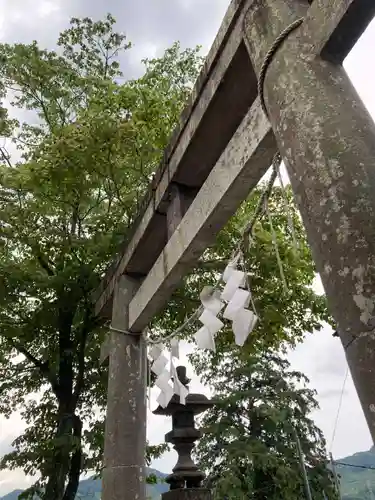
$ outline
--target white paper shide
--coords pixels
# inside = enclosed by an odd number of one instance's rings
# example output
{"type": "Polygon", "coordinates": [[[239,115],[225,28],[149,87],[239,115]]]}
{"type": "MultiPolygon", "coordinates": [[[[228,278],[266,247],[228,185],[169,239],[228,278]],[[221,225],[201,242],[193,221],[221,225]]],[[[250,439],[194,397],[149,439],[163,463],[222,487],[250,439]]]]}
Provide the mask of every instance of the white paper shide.
{"type": "Polygon", "coordinates": [[[157,398],[157,403],[164,408],[169,404],[174,394],[179,396],[181,404],[185,404],[188,393],[188,389],[180,382],[174,362],[174,358],[179,358],[179,342],[176,338],[171,340],[170,360],[164,355],[164,346],[161,344],[155,344],[149,351],[149,355],[152,361],[151,371],[157,376],[155,383],[155,385],[161,390],[157,398]],[[170,369],[167,369],[168,361],[170,361],[170,369]]]}
{"type": "MultiPolygon", "coordinates": [[[[217,290],[210,286],[204,287],[200,295],[200,299],[202,307],[202,312],[199,317],[199,321],[202,325],[195,334],[195,341],[199,348],[215,351],[215,338],[224,326],[223,319],[231,321],[236,344],[242,346],[256,325],[257,317],[253,311],[249,309],[251,301],[251,292],[246,289],[246,273],[238,269],[239,255],[228,264],[223,274],[222,279],[225,284],[222,291],[217,290]]],[[[171,339],[169,360],[164,354],[164,347],[161,343],[153,345],[149,352],[152,362],[151,370],[157,377],[155,385],[161,390],[156,402],[161,406],[166,408],[175,393],[178,396],[181,404],[185,404],[188,390],[181,382],[178,377],[174,359],[179,359],[179,343],[178,339],[171,339]],[[170,366],[167,370],[168,362],[170,366]]]]}
{"type": "Polygon", "coordinates": [[[195,337],[196,342],[199,348],[215,351],[215,338],[220,331],[224,326],[223,321],[217,316],[225,306],[222,318],[231,321],[236,344],[242,347],[256,325],[257,317],[254,312],[249,309],[251,298],[250,291],[246,290],[246,277],[245,273],[237,268],[239,259],[238,255],[233,261],[228,264],[223,274],[222,279],[225,285],[222,291],[215,290],[211,287],[207,286],[202,290],[200,298],[203,308],[203,312],[199,318],[203,326],[196,332],[195,337]]]}

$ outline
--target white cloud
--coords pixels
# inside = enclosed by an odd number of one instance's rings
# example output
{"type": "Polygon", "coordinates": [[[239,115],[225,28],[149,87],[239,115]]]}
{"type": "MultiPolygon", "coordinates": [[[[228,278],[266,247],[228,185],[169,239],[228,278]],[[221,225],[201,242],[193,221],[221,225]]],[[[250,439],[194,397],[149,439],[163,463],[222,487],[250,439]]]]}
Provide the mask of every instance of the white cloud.
{"type": "MultiPolygon", "coordinates": [[[[19,413],[14,413],[10,419],[6,419],[0,415],[0,456],[10,452],[12,448],[11,444],[16,437],[22,432],[25,427],[25,423],[23,422],[19,413]]],[[[25,476],[24,472],[21,470],[16,470],[14,471],[0,471],[0,495],[3,495],[14,489],[23,489],[29,486],[31,479],[25,476]]]]}
{"type": "Polygon", "coordinates": [[[0,23],[2,27],[2,33],[5,37],[8,33],[8,27],[15,23],[21,30],[23,26],[27,26],[29,29],[33,26],[39,29],[35,29],[34,37],[37,38],[40,34],[40,26],[36,26],[42,21],[45,22],[46,18],[51,22],[55,16],[59,14],[61,5],[58,0],[54,1],[48,0],[23,0],[15,2],[11,0],[0,0],[0,23]],[[28,15],[24,15],[26,11],[28,15]]]}
{"type": "Polygon", "coordinates": [[[48,17],[52,14],[55,14],[60,11],[60,7],[58,3],[54,1],[52,2],[53,1],[42,0],[44,1],[40,1],[40,3],[37,8],[37,12],[39,16],[39,17],[43,18],[48,17]]]}
{"type": "Polygon", "coordinates": [[[141,61],[147,58],[150,59],[158,57],[163,54],[164,48],[154,43],[148,42],[147,41],[143,43],[137,43],[133,45],[131,49],[127,54],[125,66],[123,73],[127,75],[128,78],[136,78],[144,72],[144,67],[141,61]]]}
{"type": "Polygon", "coordinates": [[[317,424],[322,430],[326,438],[329,451],[332,451],[335,457],[343,457],[359,451],[368,450],[371,446],[371,439],[350,374],[346,382],[333,443],[332,441],[340,400],[347,369],[347,365],[344,352],[339,339],[332,337],[332,330],[327,326],[321,331],[307,337],[304,343],[298,346],[290,355],[290,360],[294,368],[306,374],[310,381],[310,386],[317,390],[320,410],[315,413],[314,418],[317,424]],[[355,422],[355,432],[353,432],[353,422],[355,422]]]}

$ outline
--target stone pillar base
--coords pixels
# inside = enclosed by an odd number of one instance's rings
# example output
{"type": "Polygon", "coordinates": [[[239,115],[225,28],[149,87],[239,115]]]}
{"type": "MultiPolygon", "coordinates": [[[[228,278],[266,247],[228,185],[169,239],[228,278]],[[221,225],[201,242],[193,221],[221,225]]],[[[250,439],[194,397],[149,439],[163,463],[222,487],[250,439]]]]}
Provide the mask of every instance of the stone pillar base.
{"type": "Polygon", "coordinates": [[[190,488],[188,489],[178,489],[169,491],[162,494],[162,500],[211,500],[211,492],[209,489],[201,488],[190,488]]]}

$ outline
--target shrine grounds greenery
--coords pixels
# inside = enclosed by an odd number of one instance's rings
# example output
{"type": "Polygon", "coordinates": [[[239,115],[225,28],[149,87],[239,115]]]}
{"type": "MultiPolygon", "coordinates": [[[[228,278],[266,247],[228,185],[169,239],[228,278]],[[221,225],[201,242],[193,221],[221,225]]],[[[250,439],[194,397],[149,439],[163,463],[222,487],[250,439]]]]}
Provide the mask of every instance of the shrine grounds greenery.
{"type": "MultiPolygon", "coordinates": [[[[21,495],[25,498],[37,493],[45,500],[74,500],[82,472],[101,468],[106,390],[106,370],[97,364],[107,325],[93,315],[92,295],[131,227],[148,184],[161,159],[168,140],[202,64],[199,48],[182,50],[177,42],[159,58],[144,61],[144,75],[129,81],[121,74],[121,62],[131,46],[124,35],[115,31],[115,21],[109,14],[105,20],[73,19],[69,28],[59,35],[56,52],[42,49],[37,44],[0,44],[1,135],[17,147],[20,158],[16,161],[4,154],[0,167],[0,413],[9,417],[18,410],[28,426],[13,442],[13,451],[1,458],[2,469],[19,467],[35,477],[35,485],[21,495]]],[[[323,438],[306,414],[316,405],[312,391],[299,388],[293,380],[303,381],[302,375],[288,375],[285,363],[277,360],[280,386],[257,406],[256,389],[240,385],[262,363],[265,378],[272,372],[265,372],[267,356],[279,356],[283,349],[301,340],[304,333],[319,330],[323,322],[329,320],[324,297],[316,295],[312,288],[315,272],[301,222],[287,191],[299,248],[295,250],[281,190],[276,188],[269,203],[289,292],[284,293],[269,223],[262,220],[255,225],[253,245],[244,252],[260,323],[242,351],[234,347],[230,329],[219,335],[216,354],[198,353],[191,360],[196,370],[218,392],[222,404],[204,418],[208,427],[217,413],[224,437],[236,451],[244,428],[241,413],[249,403],[267,430],[264,435],[274,443],[285,437],[283,404],[293,400],[293,422],[300,427],[303,450],[315,460],[313,472],[319,484],[328,484],[323,438]],[[222,372],[233,379],[233,394],[223,390],[217,370],[226,366],[230,358],[236,362],[222,372]],[[222,417],[225,406],[232,408],[237,427],[222,417]]],[[[165,311],[154,322],[158,330],[171,333],[197,305],[201,288],[217,279],[239,239],[242,227],[255,211],[259,189],[246,200],[174,295],[165,311]]],[[[246,435],[247,469],[246,487],[254,499],[264,498],[254,482],[282,462],[293,492],[302,484],[294,452],[272,454],[262,432],[246,435]]],[[[199,446],[199,456],[210,473],[216,472],[215,428],[199,446]]],[[[223,493],[227,479],[237,477],[239,489],[244,488],[243,472],[233,467],[233,455],[220,445],[225,476],[218,486],[223,493]]],[[[147,461],[163,452],[164,446],[148,448],[147,461]]],[[[281,481],[277,498],[292,498],[285,489],[281,481]]],[[[327,485],[328,498],[336,498],[327,485]]],[[[191,339],[193,327],[184,332],[191,339]]]]}
{"type": "MultiPolygon", "coordinates": [[[[375,490],[375,454],[373,450],[369,450],[371,451],[358,453],[352,456],[341,458],[340,463],[349,464],[353,466],[345,466],[337,465],[337,471],[339,475],[342,495],[342,500],[371,500],[371,495],[375,490]]],[[[91,478],[80,481],[77,498],[81,500],[92,500],[101,498],[101,481],[98,479],[91,478]]],[[[150,474],[157,476],[159,480],[157,484],[149,485],[147,493],[150,500],[160,500],[162,492],[167,491],[168,485],[164,482],[166,475],[156,470],[149,470],[150,474]]],[[[1,500],[16,500],[22,492],[21,490],[15,490],[1,498],[1,500]]]]}

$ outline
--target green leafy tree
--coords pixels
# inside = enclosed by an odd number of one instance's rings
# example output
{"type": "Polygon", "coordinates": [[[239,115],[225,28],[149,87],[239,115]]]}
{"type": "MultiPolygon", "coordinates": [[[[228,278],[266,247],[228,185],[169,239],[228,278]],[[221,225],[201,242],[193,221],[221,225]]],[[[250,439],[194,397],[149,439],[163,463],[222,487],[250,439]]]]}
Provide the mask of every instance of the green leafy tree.
{"type": "MultiPolygon", "coordinates": [[[[13,140],[19,150],[21,158],[15,165],[5,156],[0,167],[0,310],[0,412],[8,416],[20,410],[28,428],[14,441],[14,451],[2,458],[1,468],[21,467],[28,474],[40,476],[26,495],[39,491],[45,500],[73,500],[82,471],[101,468],[106,390],[106,371],[98,366],[99,351],[106,327],[94,315],[91,297],[108,265],[115,257],[134,220],[143,197],[201,65],[198,49],[181,51],[178,44],[173,45],[160,59],[144,60],[145,74],[136,80],[126,81],[120,70],[121,55],[131,48],[124,35],[114,31],[114,19],[109,16],[103,21],[73,19],[70,28],[60,35],[57,52],[40,49],[36,42],[29,45],[0,45],[0,97],[11,99],[11,115],[22,112],[23,122],[10,119],[4,106],[1,111],[1,134],[13,140]]],[[[311,288],[315,272],[298,215],[292,208],[295,228],[300,244],[299,252],[294,252],[281,191],[276,189],[270,207],[289,290],[288,294],[283,293],[270,227],[265,223],[254,227],[254,243],[245,253],[246,266],[250,271],[251,286],[261,321],[253,336],[254,343],[260,351],[288,342],[296,343],[305,331],[311,331],[328,318],[324,299],[316,295],[311,288]]],[[[206,252],[192,273],[172,298],[165,312],[154,320],[158,331],[169,333],[198,305],[197,299],[203,285],[214,282],[224,267],[239,238],[241,229],[255,209],[256,195],[248,200],[217,238],[216,244],[206,252]]],[[[232,350],[232,334],[227,331],[220,335],[216,356],[202,354],[194,360],[197,370],[208,375],[214,371],[224,354],[232,350]]],[[[160,446],[148,449],[148,459],[161,451],[160,446]]],[[[185,333],[188,338],[194,330],[191,326],[185,333]]]]}
{"type": "MultiPolygon", "coordinates": [[[[75,499],[80,474],[85,470],[101,467],[101,460],[107,372],[97,364],[105,326],[93,314],[92,295],[110,262],[114,258],[136,215],[139,203],[155,170],[200,66],[198,49],[181,51],[178,44],[173,45],[160,59],[144,60],[144,76],[127,82],[120,71],[119,57],[131,47],[124,35],[114,30],[115,21],[109,14],[104,21],[95,22],[88,18],[71,20],[71,27],[59,35],[57,52],[40,49],[36,41],[31,44],[0,45],[0,81],[1,97],[10,99],[11,114],[26,117],[23,121],[10,120],[3,105],[0,133],[15,142],[21,158],[14,165],[5,155],[0,166],[0,332],[0,413],[9,416],[18,409],[28,427],[14,442],[14,450],[1,459],[1,468],[21,468],[28,474],[39,476],[35,484],[25,495],[40,493],[45,500],[75,499]]],[[[149,453],[160,453],[161,448],[149,448],[149,453]]]]}
{"type": "Polygon", "coordinates": [[[215,498],[241,499],[268,500],[298,500],[305,497],[304,484],[297,444],[299,438],[313,499],[324,499],[337,499],[332,474],[328,467],[323,435],[308,415],[318,407],[314,392],[306,386],[308,381],[303,374],[290,370],[289,363],[278,354],[272,351],[250,355],[238,349],[225,356],[220,363],[216,376],[211,374],[210,381],[217,403],[204,417],[202,424],[206,432],[198,447],[198,454],[204,467],[210,474],[209,481],[215,491],[215,498]]]}

